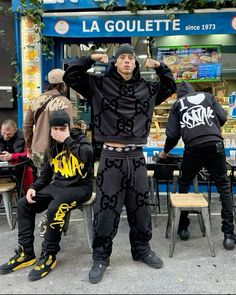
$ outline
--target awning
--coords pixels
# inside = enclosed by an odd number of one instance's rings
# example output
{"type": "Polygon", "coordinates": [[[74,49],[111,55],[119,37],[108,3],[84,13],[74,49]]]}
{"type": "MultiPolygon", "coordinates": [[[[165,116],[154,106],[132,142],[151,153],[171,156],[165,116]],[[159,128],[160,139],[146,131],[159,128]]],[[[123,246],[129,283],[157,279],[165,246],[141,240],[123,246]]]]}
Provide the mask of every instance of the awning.
{"type": "Polygon", "coordinates": [[[191,35],[218,34],[236,34],[236,9],[224,9],[220,10],[210,9],[196,10],[194,14],[184,13],[176,14],[174,20],[170,20],[165,14],[163,10],[140,11],[136,16],[128,11],[110,12],[79,12],[47,13],[43,14],[43,22],[45,26],[43,33],[46,36],[78,38],[99,37],[115,37],[152,36],[191,35]]]}

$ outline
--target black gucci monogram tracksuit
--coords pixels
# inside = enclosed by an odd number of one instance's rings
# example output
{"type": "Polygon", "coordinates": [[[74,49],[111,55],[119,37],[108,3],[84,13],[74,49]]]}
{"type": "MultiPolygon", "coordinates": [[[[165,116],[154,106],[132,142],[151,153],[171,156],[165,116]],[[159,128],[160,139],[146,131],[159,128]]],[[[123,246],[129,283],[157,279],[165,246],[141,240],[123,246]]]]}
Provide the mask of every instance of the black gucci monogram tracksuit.
{"type": "Polygon", "coordinates": [[[94,239],[93,248],[94,250],[93,257],[95,261],[101,260],[107,260],[111,254],[112,250],[112,241],[117,232],[121,213],[123,205],[125,205],[130,229],[129,239],[130,239],[132,257],[137,260],[146,256],[150,250],[149,241],[152,237],[151,216],[149,206],[147,176],[145,160],[141,148],[131,151],[122,151],[120,152],[103,149],[101,156],[97,177],[97,200],[94,211],[94,239]]]}
{"type": "Polygon", "coordinates": [[[117,232],[122,206],[125,205],[130,229],[130,239],[132,256],[134,260],[139,260],[146,256],[150,251],[149,241],[152,235],[151,230],[151,218],[148,201],[147,172],[142,150],[138,145],[145,145],[149,134],[152,115],[154,107],[164,101],[175,91],[176,87],[173,76],[169,68],[162,63],[156,70],[158,78],[155,82],[147,81],[140,77],[139,65],[137,61],[131,80],[126,80],[117,72],[114,62],[111,63],[105,75],[90,74],[86,72],[95,62],[89,57],[83,57],[78,59],[68,67],[63,78],[66,84],[90,100],[93,106],[93,122],[96,141],[105,143],[109,142],[120,143],[129,146],[136,146],[136,149],[129,150],[125,148],[118,150],[103,149],[98,170],[97,179],[94,225],[93,256],[94,261],[108,262],[112,251],[112,242],[117,232]]]}

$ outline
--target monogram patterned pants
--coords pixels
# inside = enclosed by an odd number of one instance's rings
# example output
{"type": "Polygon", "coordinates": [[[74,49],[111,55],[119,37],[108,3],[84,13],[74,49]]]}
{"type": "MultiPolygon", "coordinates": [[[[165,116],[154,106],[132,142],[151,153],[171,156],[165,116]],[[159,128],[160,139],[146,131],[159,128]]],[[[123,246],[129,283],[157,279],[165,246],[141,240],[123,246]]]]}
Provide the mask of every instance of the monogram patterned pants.
{"type": "Polygon", "coordinates": [[[139,260],[149,254],[150,250],[149,242],[152,236],[151,218],[151,214],[149,205],[148,192],[147,173],[145,161],[141,148],[136,148],[136,150],[124,151],[126,150],[119,151],[103,149],[98,169],[96,187],[96,200],[94,208],[94,228],[93,251],[93,261],[99,261],[108,262],[112,251],[112,246],[113,240],[117,232],[123,205],[126,207],[127,217],[130,229],[129,236],[131,247],[131,253],[134,260],[139,260]]]}

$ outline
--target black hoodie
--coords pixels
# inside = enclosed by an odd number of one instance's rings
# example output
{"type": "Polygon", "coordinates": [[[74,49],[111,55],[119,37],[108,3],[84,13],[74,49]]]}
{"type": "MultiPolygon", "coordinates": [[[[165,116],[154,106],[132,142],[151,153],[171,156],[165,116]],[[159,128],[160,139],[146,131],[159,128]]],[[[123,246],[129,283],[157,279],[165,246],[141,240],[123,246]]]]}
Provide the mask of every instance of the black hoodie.
{"type": "Polygon", "coordinates": [[[76,129],[72,129],[70,132],[70,136],[62,143],[55,143],[54,148],[52,159],[48,159],[47,153],[45,154],[41,172],[39,177],[30,187],[35,189],[37,191],[44,187],[52,182],[55,186],[59,187],[78,186],[82,183],[92,184],[93,180],[93,172],[92,165],[93,153],[93,149],[91,144],[86,137],[86,136],[76,129]],[[66,149],[69,151],[69,159],[66,159],[65,154],[66,149]]]}
{"type": "Polygon", "coordinates": [[[117,142],[125,144],[146,144],[149,133],[152,116],[154,107],[162,102],[175,92],[176,86],[172,73],[168,67],[162,63],[161,66],[155,69],[158,81],[153,82],[144,80],[140,76],[140,71],[138,62],[136,60],[136,66],[134,70],[132,78],[128,81],[123,79],[121,75],[117,72],[116,68],[113,62],[112,62],[105,75],[92,74],[86,73],[94,63],[90,57],[82,57],[68,67],[63,78],[65,83],[91,101],[93,105],[94,119],[94,128],[96,140],[102,142],[117,142]]]}
{"type": "Polygon", "coordinates": [[[224,125],[227,120],[227,114],[220,104],[218,103],[213,95],[205,92],[196,92],[190,84],[186,82],[181,82],[177,88],[177,100],[172,107],[169,116],[166,129],[166,140],[164,150],[167,154],[173,147],[175,147],[181,136],[185,145],[185,149],[198,145],[208,144],[212,142],[218,142],[223,140],[220,127],[224,125]]]}
{"type": "Polygon", "coordinates": [[[16,133],[14,135],[10,140],[6,141],[4,139],[2,135],[0,135],[0,152],[4,151],[8,151],[10,153],[19,153],[24,151],[25,143],[23,132],[21,129],[17,129],[16,133]]]}

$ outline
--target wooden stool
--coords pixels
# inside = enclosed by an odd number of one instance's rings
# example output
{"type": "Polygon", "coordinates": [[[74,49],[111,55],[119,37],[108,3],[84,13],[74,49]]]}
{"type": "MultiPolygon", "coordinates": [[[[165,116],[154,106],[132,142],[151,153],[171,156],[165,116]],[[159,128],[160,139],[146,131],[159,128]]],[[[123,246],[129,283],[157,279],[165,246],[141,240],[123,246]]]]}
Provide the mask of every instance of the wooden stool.
{"type": "Polygon", "coordinates": [[[12,205],[12,201],[10,193],[11,192],[16,188],[16,183],[12,182],[8,182],[4,183],[5,182],[1,183],[0,184],[0,194],[2,194],[2,197],[5,210],[8,222],[10,229],[14,229],[15,225],[14,221],[13,223],[12,205]]]}
{"type": "Polygon", "coordinates": [[[202,193],[189,193],[185,194],[171,193],[170,198],[170,216],[171,232],[169,250],[169,257],[172,257],[173,255],[176,239],[179,223],[180,215],[181,211],[187,211],[191,210],[198,211],[201,215],[209,245],[212,257],[215,257],[214,243],[211,236],[211,231],[210,218],[208,208],[208,203],[205,199],[202,193]]]}
{"type": "MultiPolygon", "coordinates": [[[[173,173],[173,180],[172,189],[172,193],[177,193],[177,188],[179,180],[180,174],[180,170],[174,170],[173,173]]],[[[168,238],[168,232],[170,224],[170,200],[168,200],[167,203],[168,213],[169,215],[167,224],[165,237],[168,238]]],[[[193,180],[193,185],[194,193],[199,193],[198,182],[197,176],[195,176],[193,180]]],[[[205,231],[202,223],[202,219],[198,216],[199,217],[199,221],[201,229],[201,230],[203,233],[203,235],[205,231]]]]}
{"type": "MultiPolygon", "coordinates": [[[[77,208],[81,210],[83,214],[84,225],[87,239],[90,250],[92,251],[92,247],[93,231],[93,223],[92,225],[93,219],[93,203],[96,197],[96,193],[94,192],[93,192],[89,200],[85,202],[79,206],[77,208]]],[[[71,211],[70,211],[66,214],[64,226],[63,227],[63,231],[65,235],[68,229],[71,211]]]]}

